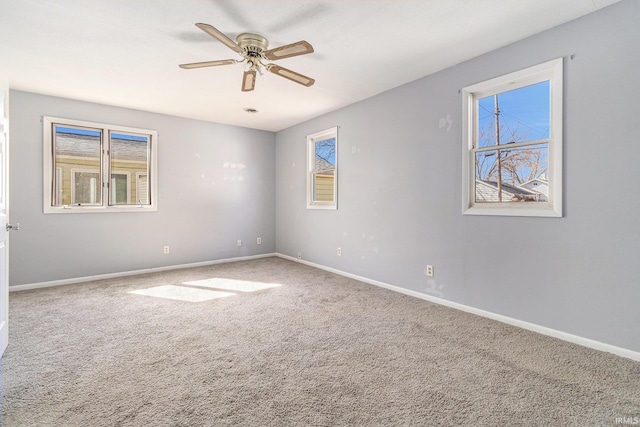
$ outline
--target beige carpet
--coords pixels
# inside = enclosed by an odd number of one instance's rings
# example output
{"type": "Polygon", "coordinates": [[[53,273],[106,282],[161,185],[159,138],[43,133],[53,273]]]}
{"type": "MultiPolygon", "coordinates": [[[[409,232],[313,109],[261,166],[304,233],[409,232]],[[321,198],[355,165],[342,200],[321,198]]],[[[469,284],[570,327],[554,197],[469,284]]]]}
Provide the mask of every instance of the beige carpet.
{"type": "Polygon", "coordinates": [[[10,295],[10,343],[2,363],[2,426],[280,426],[285,425],[322,426],[350,425],[363,426],[562,426],[621,425],[620,420],[640,419],[640,363],[589,349],[464,313],[278,258],[257,260],[14,293],[10,295]]]}

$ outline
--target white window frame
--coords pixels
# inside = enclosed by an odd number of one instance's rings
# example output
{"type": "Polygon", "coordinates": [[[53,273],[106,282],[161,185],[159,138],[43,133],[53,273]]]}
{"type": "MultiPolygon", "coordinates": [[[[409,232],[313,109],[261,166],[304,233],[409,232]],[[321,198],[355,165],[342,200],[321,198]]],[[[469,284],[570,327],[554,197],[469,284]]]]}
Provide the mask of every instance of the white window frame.
{"type": "MultiPolygon", "coordinates": [[[[137,128],[46,116],[43,116],[43,194],[43,208],[45,214],[86,213],[125,212],[144,212],[157,211],[157,155],[158,133],[154,130],[137,128]],[[54,168],[55,161],[54,146],[54,125],[96,129],[102,131],[102,158],[99,172],[102,179],[102,195],[101,204],[93,206],[83,205],[52,205],[54,198],[54,193],[62,190],[55,187],[55,176],[58,172],[54,168]],[[111,194],[109,190],[111,181],[109,150],[109,138],[110,132],[140,134],[149,136],[150,153],[149,158],[149,175],[150,185],[149,192],[150,204],[117,205],[111,204],[111,194]]],[[[127,183],[130,185],[130,176],[127,183]]]]}
{"type": "Polygon", "coordinates": [[[532,216],[537,217],[563,217],[562,173],[563,97],[563,58],[557,59],[463,88],[461,92],[463,107],[463,137],[464,145],[462,159],[463,178],[462,199],[462,210],[464,215],[532,216]],[[550,125],[549,138],[537,141],[548,143],[549,169],[549,187],[548,202],[499,202],[489,203],[475,202],[475,145],[478,132],[477,128],[478,99],[538,83],[549,80],[550,92],[550,125]]]}
{"type": "Polygon", "coordinates": [[[62,172],[62,168],[58,167],[57,167],[55,171],[55,184],[54,188],[55,196],[55,200],[60,200],[62,197],[62,185],[60,185],[62,182],[63,177],[62,172]]]}
{"type": "Polygon", "coordinates": [[[338,205],[338,127],[333,127],[328,129],[311,134],[306,137],[307,147],[307,209],[329,209],[336,210],[338,205]],[[315,143],[321,141],[335,137],[335,163],[334,174],[333,197],[333,201],[320,201],[314,200],[314,181],[313,177],[316,172],[315,143]]]}

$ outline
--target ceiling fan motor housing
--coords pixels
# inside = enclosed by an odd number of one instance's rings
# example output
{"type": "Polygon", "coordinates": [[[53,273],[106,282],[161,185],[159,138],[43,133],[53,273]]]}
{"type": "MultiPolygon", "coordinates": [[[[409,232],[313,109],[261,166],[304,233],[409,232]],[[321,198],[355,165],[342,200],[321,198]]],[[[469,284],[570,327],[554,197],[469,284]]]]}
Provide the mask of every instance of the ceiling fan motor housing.
{"type": "Polygon", "coordinates": [[[261,58],[263,57],[263,52],[268,49],[268,40],[264,37],[260,35],[252,33],[243,33],[238,35],[236,39],[237,44],[245,51],[248,57],[261,58]]]}

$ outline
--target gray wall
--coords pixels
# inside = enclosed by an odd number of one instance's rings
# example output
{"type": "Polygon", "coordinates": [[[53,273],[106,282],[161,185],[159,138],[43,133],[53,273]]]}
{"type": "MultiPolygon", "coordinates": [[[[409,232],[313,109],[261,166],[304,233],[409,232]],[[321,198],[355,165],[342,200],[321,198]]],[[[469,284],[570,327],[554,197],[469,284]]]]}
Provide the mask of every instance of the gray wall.
{"type": "Polygon", "coordinates": [[[277,251],[325,266],[576,335],[640,352],[640,191],[637,184],[640,147],[637,135],[640,57],[638,53],[640,1],[628,0],[512,45],[281,132],[276,135],[276,205],[277,251]],[[461,100],[458,90],[462,87],[559,57],[565,57],[564,138],[565,218],[475,217],[461,215],[461,100]],[[305,210],[305,135],[337,125],[339,129],[339,210],[305,210]],[[439,127],[440,119],[449,116],[454,121],[450,130],[439,127]],[[424,271],[427,264],[435,265],[435,277],[429,281],[424,271]],[[342,257],[336,255],[336,247],[342,247],[342,257]]]}
{"type": "Polygon", "coordinates": [[[10,251],[10,285],[18,285],[95,275],[269,253],[275,252],[275,200],[274,185],[275,137],[273,133],[106,106],[16,91],[10,92],[11,147],[10,172],[11,222],[20,222],[21,230],[11,234],[10,251]],[[66,214],[43,214],[42,128],[41,119],[43,115],[153,129],[159,132],[158,165],[158,212],[134,213],[66,214]],[[246,169],[224,167],[224,162],[246,164],[246,169]],[[163,245],[170,245],[170,255],[163,254],[163,245]],[[262,245],[256,245],[256,237],[262,237],[262,245]],[[243,240],[243,247],[235,246],[238,239],[243,240]]]}

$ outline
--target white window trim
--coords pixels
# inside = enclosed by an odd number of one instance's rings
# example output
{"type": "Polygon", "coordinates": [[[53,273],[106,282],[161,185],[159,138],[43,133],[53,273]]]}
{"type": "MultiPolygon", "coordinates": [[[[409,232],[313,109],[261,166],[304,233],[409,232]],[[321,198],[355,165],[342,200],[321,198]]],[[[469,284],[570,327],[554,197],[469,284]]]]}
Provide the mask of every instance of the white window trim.
{"type": "Polygon", "coordinates": [[[462,167],[463,171],[462,184],[462,212],[466,215],[526,216],[541,217],[563,217],[562,172],[562,141],[563,125],[562,121],[563,89],[563,59],[559,58],[535,66],[463,88],[461,92],[463,107],[463,140],[462,167]],[[475,177],[473,147],[476,130],[474,119],[477,99],[547,80],[550,81],[550,133],[548,145],[549,161],[549,202],[525,203],[475,203],[475,177]]]}
{"type": "Polygon", "coordinates": [[[307,209],[325,209],[336,210],[338,205],[338,144],[338,127],[333,127],[328,129],[311,134],[306,137],[307,145],[307,205],[307,209]],[[313,174],[315,171],[315,142],[335,137],[335,163],[334,176],[333,201],[313,201],[313,186],[314,185],[313,174]]]}
{"type": "Polygon", "coordinates": [[[130,212],[152,212],[157,211],[157,153],[158,135],[156,130],[137,128],[46,116],[42,117],[43,128],[43,209],[45,214],[87,213],[130,212]],[[103,187],[102,192],[102,206],[90,206],[84,205],[80,206],[68,205],[52,206],[54,186],[54,155],[53,124],[57,124],[101,129],[103,141],[102,166],[103,187]],[[111,131],[118,133],[128,133],[150,135],[150,146],[149,169],[150,191],[148,195],[152,203],[145,205],[110,205],[109,191],[106,191],[106,184],[111,182],[108,157],[109,144],[108,137],[111,131]]]}

